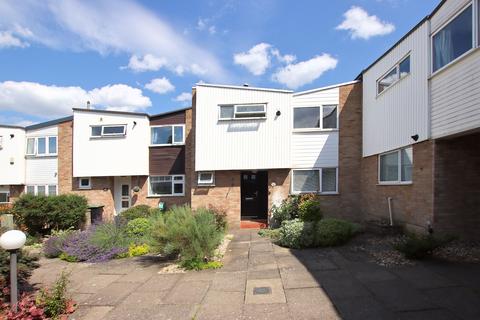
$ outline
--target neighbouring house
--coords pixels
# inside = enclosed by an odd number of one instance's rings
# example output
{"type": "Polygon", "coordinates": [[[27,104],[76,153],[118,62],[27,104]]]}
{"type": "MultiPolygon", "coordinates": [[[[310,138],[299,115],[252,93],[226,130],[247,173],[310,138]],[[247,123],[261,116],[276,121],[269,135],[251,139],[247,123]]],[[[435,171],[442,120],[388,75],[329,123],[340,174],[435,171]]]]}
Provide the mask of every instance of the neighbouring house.
{"type": "Polygon", "coordinates": [[[363,81],[363,148],[362,171],[362,209],[366,219],[375,218],[389,218],[391,212],[394,221],[418,230],[432,229],[469,236],[478,237],[477,229],[480,223],[480,76],[479,1],[475,0],[449,0],[441,2],[433,12],[423,20],[359,76],[363,81]]]}
{"type": "Polygon", "coordinates": [[[193,208],[213,206],[226,211],[230,224],[237,226],[243,221],[254,221],[267,222],[272,205],[279,205],[289,194],[320,193],[327,214],[347,216],[360,220],[362,216],[357,204],[360,198],[361,110],[361,84],[357,81],[296,93],[287,90],[206,84],[197,84],[193,93],[194,158],[191,203],[193,208]]]}

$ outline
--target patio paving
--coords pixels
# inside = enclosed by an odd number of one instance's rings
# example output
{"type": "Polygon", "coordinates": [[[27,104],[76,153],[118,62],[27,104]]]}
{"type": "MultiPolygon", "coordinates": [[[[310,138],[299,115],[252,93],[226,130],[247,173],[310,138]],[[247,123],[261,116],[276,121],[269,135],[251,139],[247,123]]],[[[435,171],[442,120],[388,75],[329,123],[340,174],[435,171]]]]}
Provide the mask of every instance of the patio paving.
{"type": "Polygon", "coordinates": [[[258,236],[255,230],[240,230],[234,232],[234,237],[226,251],[223,269],[175,274],[158,274],[162,263],[148,258],[114,260],[103,264],[71,264],[56,259],[50,260],[42,259],[40,268],[32,274],[31,283],[51,284],[63,269],[71,272],[71,294],[80,307],[69,319],[280,319],[480,319],[480,265],[453,264],[445,262],[429,261],[406,267],[387,268],[368,262],[366,256],[362,258],[348,253],[348,247],[329,249],[290,250],[279,247],[258,236]]]}

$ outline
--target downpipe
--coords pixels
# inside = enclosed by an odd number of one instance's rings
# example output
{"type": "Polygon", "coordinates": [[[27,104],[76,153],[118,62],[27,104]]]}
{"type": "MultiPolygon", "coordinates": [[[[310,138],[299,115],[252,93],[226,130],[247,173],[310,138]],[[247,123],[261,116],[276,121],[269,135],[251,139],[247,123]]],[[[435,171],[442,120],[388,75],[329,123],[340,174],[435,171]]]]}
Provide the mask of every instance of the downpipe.
{"type": "Polygon", "coordinates": [[[393,220],[392,203],[392,199],[393,201],[392,197],[387,197],[388,204],[389,216],[390,222],[390,226],[393,227],[393,220]]]}

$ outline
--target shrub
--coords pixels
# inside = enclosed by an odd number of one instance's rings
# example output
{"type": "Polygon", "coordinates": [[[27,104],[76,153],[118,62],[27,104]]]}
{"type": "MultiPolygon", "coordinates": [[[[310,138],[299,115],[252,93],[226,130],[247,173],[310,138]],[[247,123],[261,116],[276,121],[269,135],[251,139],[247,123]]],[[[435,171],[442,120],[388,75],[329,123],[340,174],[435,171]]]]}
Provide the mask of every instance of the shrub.
{"type": "Polygon", "coordinates": [[[313,228],[312,223],[303,221],[297,218],[296,219],[284,221],[281,226],[279,230],[278,240],[277,241],[280,245],[291,248],[300,248],[309,247],[313,245],[314,239],[313,228]]]}
{"type": "Polygon", "coordinates": [[[318,222],[316,226],[315,235],[315,246],[335,246],[343,244],[349,241],[353,236],[355,232],[356,227],[354,223],[339,219],[327,218],[318,222]]]}
{"type": "Polygon", "coordinates": [[[396,250],[397,250],[404,254],[406,258],[411,259],[422,259],[432,254],[434,250],[443,246],[444,246],[454,239],[454,237],[448,236],[435,236],[431,234],[425,235],[417,235],[413,233],[409,234],[401,241],[394,246],[396,250]]]}
{"type": "Polygon", "coordinates": [[[99,224],[95,226],[90,229],[90,237],[89,242],[94,245],[103,249],[109,249],[122,247],[127,249],[133,240],[126,232],[126,227],[117,224],[112,222],[104,222],[106,223],[99,224]]]}
{"type": "Polygon", "coordinates": [[[319,221],[322,219],[322,214],[320,205],[319,201],[312,199],[308,199],[308,200],[301,202],[298,206],[298,214],[300,219],[304,221],[310,221],[314,222],[319,221]]]}
{"type": "Polygon", "coordinates": [[[152,226],[150,220],[146,218],[135,218],[137,219],[130,220],[127,224],[126,228],[125,229],[126,234],[131,237],[142,237],[148,234],[152,226]]]}
{"type": "Polygon", "coordinates": [[[121,219],[126,223],[129,221],[139,218],[148,218],[153,212],[154,214],[155,209],[147,205],[136,205],[124,211],[120,214],[121,219]]]}
{"type": "Polygon", "coordinates": [[[43,306],[44,312],[47,317],[55,319],[61,315],[73,312],[75,308],[73,302],[66,296],[67,292],[67,286],[69,283],[68,275],[63,272],[60,276],[55,282],[51,290],[46,288],[42,289],[37,299],[37,304],[43,306]]]}
{"type": "Polygon", "coordinates": [[[26,194],[17,199],[13,206],[13,211],[18,224],[25,226],[31,235],[41,234],[42,235],[48,234],[53,229],[58,229],[79,228],[85,219],[85,214],[88,208],[86,197],[72,194],[53,196],[36,196],[26,194]]]}
{"type": "Polygon", "coordinates": [[[273,205],[271,211],[271,224],[272,228],[277,228],[281,226],[282,222],[294,219],[298,217],[298,205],[300,200],[299,196],[289,196],[288,198],[283,200],[279,206],[273,205]]]}
{"type": "Polygon", "coordinates": [[[52,230],[52,235],[45,241],[43,245],[43,249],[44,255],[48,258],[54,258],[58,257],[62,253],[64,241],[75,232],[73,231],[75,230],[69,229],[67,230],[62,230],[58,231],[52,230]]]}
{"type": "Polygon", "coordinates": [[[193,259],[195,260],[189,260],[185,261],[180,265],[184,268],[188,270],[197,270],[197,271],[209,269],[218,269],[222,267],[223,267],[223,263],[218,261],[208,261],[206,262],[202,260],[193,259]]]}
{"type": "Polygon", "coordinates": [[[223,231],[227,230],[227,225],[228,227],[226,208],[219,206],[215,206],[210,204],[207,209],[214,214],[217,227],[218,230],[223,232],[223,231]]]}
{"type": "Polygon", "coordinates": [[[277,229],[263,229],[259,230],[258,234],[263,237],[267,237],[273,240],[273,241],[277,241],[279,239],[280,235],[280,231],[277,227],[277,229]]]}

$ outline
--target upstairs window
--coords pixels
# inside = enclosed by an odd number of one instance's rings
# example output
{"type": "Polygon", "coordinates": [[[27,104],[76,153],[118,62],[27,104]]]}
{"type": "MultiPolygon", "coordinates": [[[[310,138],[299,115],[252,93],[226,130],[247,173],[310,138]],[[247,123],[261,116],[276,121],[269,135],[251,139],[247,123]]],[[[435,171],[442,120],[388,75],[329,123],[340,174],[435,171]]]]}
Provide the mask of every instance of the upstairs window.
{"type": "Polygon", "coordinates": [[[433,72],[437,71],[462,55],[473,47],[473,32],[472,5],[471,4],[446,25],[432,36],[432,42],[433,72]]]}
{"type": "Polygon", "coordinates": [[[57,136],[50,136],[48,137],[31,137],[27,138],[26,155],[31,156],[52,156],[57,155],[57,136]]]}
{"type": "Polygon", "coordinates": [[[209,186],[214,185],[214,172],[199,172],[198,175],[198,185],[200,186],[204,185],[205,186],[209,186]]]}
{"type": "Polygon", "coordinates": [[[170,125],[168,126],[159,126],[151,127],[151,145],[180,145],[185,143],[184,138],[184,133],[185,125],[170,125]]]}
{"type": "Polygon", "coordinates": [[[219,106],[220,110],[219,111],[219,119],[222,120],[245,119],[261,119],[266,118],[266,104],[248,104],[246,105],[223,105],[219,106]]]}
{"type": "Polygon", "coordinates": [[[338,129],[337,106],[335,105],[325,105],[318,107],[302,107],[294,108],[294,129],[338,129]]]}
{"type": "Polygon", "coordinates": [[[379,156],[379,183],[410,183],[412,180],[413,156],[411,147],[410,147],[383,154],[379,156]]]}
{"type": "Polygon", "coordinates": [[[386,74],[377,81],[377,94],[381,93],[386,89],[396,83],[397,81],[410,74],[410,55],[409,55],[403,59],[397,64],[386,74]]]}
{"type": "Polygon", "coordinates": [[[118,137],[125,136],[126,134],[126,125],[99,125],[97,126],[91,126],[91,137],[118,137]]]}

